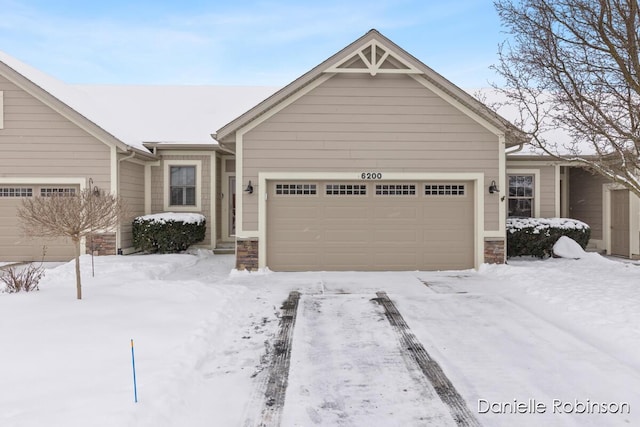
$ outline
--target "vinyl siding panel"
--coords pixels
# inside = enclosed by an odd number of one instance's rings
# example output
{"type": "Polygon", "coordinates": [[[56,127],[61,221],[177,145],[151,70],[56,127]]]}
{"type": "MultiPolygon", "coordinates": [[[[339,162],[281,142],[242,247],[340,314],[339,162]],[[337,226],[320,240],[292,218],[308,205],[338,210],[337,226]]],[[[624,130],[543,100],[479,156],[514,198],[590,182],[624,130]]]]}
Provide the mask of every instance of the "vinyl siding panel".
{"type": "Polygon", "coordinates": [[[0,76],[0,90],[4,95],[4,128],[0,130],[0,169],[4,176],[19,177],[83,177],[92,178],[95,184],[104,189],[110,189],[110,148],[46,105],[4,78],[0,76]]]}
{"type": "MultiPolygon", "coordinates": [[[[484,172],[486,180],[498,179],[499,159],[497,136],[406,75],[336,75],[251,130],[243,138],[243,181],[258,183],[258,172],[263,171],[320,171],[343,172],[371,171],[382,172],[484,172]]],[[[243,230],[257,230],[257,198],[244,196],[243,201],[243,230]]],[[[487,198],[485,209],[485,230],[498,230],[498,198],[487,198]]],[[[258,194],[262,191],[254,184],[258,194]]]]}
{"type": "Polygon", "coordinates": [[[541,217],[556,217],[556,212],[555,206],[556,204],[556,168],[552,166],[540,168],[540,213],[541,217]]]}
{"type": "Polygon", "coordinates": [[[128,248],[133,247],[132,239],[131,224],[134,218],[138,216],[144,215],[144,166],[139,164],[124,161],[120,163],[119,176],[119,183],[120,187],[119,194],[126,204],[129,215],[122,220],[121,227],[121,248],[128,248]]]}

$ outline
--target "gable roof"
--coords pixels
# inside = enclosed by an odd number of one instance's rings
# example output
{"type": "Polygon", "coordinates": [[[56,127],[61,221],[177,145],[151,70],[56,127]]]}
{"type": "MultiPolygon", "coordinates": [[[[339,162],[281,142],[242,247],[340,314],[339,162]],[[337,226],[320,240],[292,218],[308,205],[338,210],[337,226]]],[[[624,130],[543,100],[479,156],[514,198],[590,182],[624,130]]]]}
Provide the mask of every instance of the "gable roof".
{"type": "Polygon", "coordinates": [[[213,131],[275,92],[279,88],[269,87],[216,86],[162,86],[104,85],[74,85],[65,83],[30,66],[0,51],[0,74],[19,87],[37,98],[106,144],[113,145],[124,151],[132,149],[144,154],[150,154],[144,143],[193,144],[212,148],[219,145],[210,137],[213,131]]]}
{"type": "Polygon", "coordinates": [[[219,129],[215,137],[217,141],[231,143],[235,132],[267,112],[317,79],[328,73],[369,73],[373,75],[380,72],[409,74],[422,77],[432,86],[450,98],[450,102],[458,103],[469,112],[478,116],[487,123],[504,133],[508,145],[517,145],[527,140],[526,135],[507,120],[449,81],[401,48],[376,30],[372,29],[366,34],[320,64],[262,102],[219,129]]]}

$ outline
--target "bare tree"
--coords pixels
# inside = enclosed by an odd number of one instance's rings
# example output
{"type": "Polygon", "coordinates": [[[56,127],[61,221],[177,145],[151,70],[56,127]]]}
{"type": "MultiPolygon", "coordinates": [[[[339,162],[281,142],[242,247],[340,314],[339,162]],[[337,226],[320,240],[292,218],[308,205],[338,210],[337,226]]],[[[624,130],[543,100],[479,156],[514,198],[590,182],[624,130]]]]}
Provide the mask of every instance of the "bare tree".
{"type": "Polygon", "coordinates": [[[113,195],[97,189],[87,188],[75,194],[70,194],[55,193],[50,196],[39,196],[22,199],[22,205],[18,210],[18,216],[25,234],[30,236],[51,237],[67,237],[73,242],[75,249],[75,263],[77,298],[82,300],[82,292],[79,260],[81,239],[96,231],[109,230],[116,226],[124,213],[124,207],[120,199],[113,195]]]}
{"type": "Polygon", "coordinates": [[[512,37],[499,48],[499,63],[493,67],[506,82],[500,85],[494,84],[494,88],[506,98],[506,104],[517,107],[519,116],[517,125],[531,135],[531,144],[548,155],[584,166],[624,186],[640,196],[639,162],[640,146],[640,14],[637,0],[496,0],[495,5],[503,24],[512,37]],[[565,143],[549,140],[549,130],[563,130],[571,141],[565,143]]]}

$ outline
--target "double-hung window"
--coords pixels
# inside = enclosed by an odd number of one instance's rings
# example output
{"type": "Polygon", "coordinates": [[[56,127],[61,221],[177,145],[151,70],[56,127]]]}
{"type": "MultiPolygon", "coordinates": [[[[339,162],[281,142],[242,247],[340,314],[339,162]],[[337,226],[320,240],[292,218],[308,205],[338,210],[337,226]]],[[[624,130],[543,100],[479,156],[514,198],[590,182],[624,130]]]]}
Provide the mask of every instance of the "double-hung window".
{"type": "Polygon", "coordinates": [[[534,175],[523,174],[521,175],[509,175],[508,178],[509,183],[508,204],[508,217],[533,217],[534,211],[534,186],[535,184],[534,175]]]}
{"type": "Polygon", "coordinates": [[[196,166],[170,166],[170,206],[196,206],[196,166]]]}

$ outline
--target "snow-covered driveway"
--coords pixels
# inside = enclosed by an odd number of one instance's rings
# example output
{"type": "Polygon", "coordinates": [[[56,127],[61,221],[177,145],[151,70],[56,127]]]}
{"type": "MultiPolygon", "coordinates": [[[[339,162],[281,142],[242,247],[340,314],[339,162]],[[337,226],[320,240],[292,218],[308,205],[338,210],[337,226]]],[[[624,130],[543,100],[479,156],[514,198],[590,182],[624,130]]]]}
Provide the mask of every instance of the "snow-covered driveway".
{"type": "Polygon", "coordinates": [[[311,295],[302,297],[295,329],[290,374],[282,424],[293,426],[324,425],[373,425],[396,426],[422,425],[455,426],[448,410],[439,399],[433,388],[418,369],[408,360],[398,344],[395,334],[385,317],[383,309],[371,299],[376,295],[311,295]]]}
{"type": "Polygon", "coordinates": [[[37,293],[0,295],[0,425],[9,427],[64,426],[242,426],[260,396],[259,385],[268,364],[267,353],[278,329],[280,306],[292,290],[301,294],[293,337],[288,387],[281,416],[283,426],[340,425],[450,425],[447,409],[420,371],[408,361],[380,305],[371,301],[379,290],[387,293],[430,356],[437,361],[478,420],[485,426],[640,426],[640,266],[599,258],[580,260],[513,261],[503,266],[484,266],[478,271],[359,273],[318,272],[312,273],[229,273],[234,259],[201,251],[193,255],[96,257],[96,278],[90,276],[90,258],[83,257],[84,301],[75,301],[73,264],[66,264],[48,272],[37,293]],[[133,402],[129,340],[136,339],[139,403],[133,402]]]}

